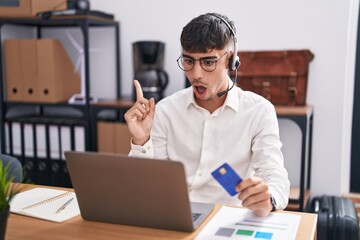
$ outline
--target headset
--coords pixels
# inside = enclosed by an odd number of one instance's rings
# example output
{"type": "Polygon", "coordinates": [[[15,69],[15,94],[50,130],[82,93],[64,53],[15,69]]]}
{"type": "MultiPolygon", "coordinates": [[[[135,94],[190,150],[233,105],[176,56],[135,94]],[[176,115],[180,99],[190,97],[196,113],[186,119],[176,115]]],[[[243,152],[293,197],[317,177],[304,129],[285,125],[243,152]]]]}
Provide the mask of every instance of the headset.
{"type": "Polygon", "coordinates": [[[233,37],[234,47],[234,51],[233,55],[230,60],[229,63],[229,68],[231,71],[235,71],[240,65],[241,64],[239,58],[237,54],[238,50],[237,49],[237,38],[235,32],[229,23],[222,17],[212,13],[210,13],[206,14],[217,18],[221,20],[229,29],[233,37]]]}
{"type": "Polygon", "coordinates": [[[215,17],[221,20],[229,29],[233,37],[234,47],[234,52],[230,60],[229,59],[229,64],[228,66],[230,71],[235,71],[235,78],[232,80],[233,82],[232,86],[226,90],[218,93],[217,94],[218,97],[222,97],[224,95],[234,87],[236,79],[237,79],[237,69],[241,64],[239,57],[237,54],[238,50],[237,49],[237,38],[235,32],[229,23],[222,17],[212,13],[208,13],[207,15],[215,17]]]}

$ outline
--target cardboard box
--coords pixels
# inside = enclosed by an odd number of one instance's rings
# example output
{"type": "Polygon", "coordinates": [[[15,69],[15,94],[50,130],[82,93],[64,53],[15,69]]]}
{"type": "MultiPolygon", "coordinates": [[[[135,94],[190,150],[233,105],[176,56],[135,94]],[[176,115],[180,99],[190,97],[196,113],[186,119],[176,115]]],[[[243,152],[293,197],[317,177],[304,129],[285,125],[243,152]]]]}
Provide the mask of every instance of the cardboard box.
{"type": "Polygon", "coordinates": [[[8,6],[0,5],[0,16],[3,17],[27,17],[34,16],[39,12],[48,11],[63,10],[67,9],[67,1],[61,0],[19,0],[19,2],[18,6],[8,6]]]}
{"type": "Polygon", "coordinates": [[[74,65],[60,42],[55,39],[7,39],[4,43],[6,75],[7,97],[7,101],[39,102],[50,103],[57,103],[67,101],[73,95],[81,91],[81,82],[79,74],[75,70],[74,65]]]}
{"type": "Polygon", "coordinates": [[[127,154],[130,152],[131,148],[130,142],[131,140],[131,136],[126,123],[115,123],[115,153],[118,153],[127,154]]]}
{"type": "Polygon", "coordinates": [[[97,151],[102,152],[115,153],[128,154],[131,148],[130,144],[131,136],[126,123],[105,122],[99,121],[97,127],[98,125],[97,137],[98,147],[97,151]]]}
{"type": "Polygon", "coordinates": [[[97,151],[100,152],[115,153],[115,123],[111,122],[107,122],[99,121],[97,125],[97,151]]]}

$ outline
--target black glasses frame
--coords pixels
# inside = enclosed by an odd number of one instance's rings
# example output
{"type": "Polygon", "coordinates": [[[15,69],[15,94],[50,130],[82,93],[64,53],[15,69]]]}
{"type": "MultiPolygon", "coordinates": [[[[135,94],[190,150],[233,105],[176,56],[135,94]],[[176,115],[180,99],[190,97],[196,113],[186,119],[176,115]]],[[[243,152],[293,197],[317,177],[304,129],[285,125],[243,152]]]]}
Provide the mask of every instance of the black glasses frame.
{"type": "Polygon", "coordinates": [[[176,59],[178,65],[181,70],[186,71],[190,71],[194,68],[196,60],[197,61],[199,61],[201,67],[204,71],[208,72],[212,72],[216,69],[217,65],[217,62],[229,52],[229,50],[227,50],[223,55],[218,58],[214,60],[214,57],[206,57],[198,59],[193,58],[188,56],[183,56],[183,54],[180,55],[177,60],[176,59]],[[185,69],[183,68],[183,64],[181,63],[183,58],[187,58],[192,60],[193,62],[192,67],[189,69],[185,69]],[[214,69],[210,70],[205,69],[203,66],[203,61],[207,61],[205,60],[211,60],[214,61],[214,69]]]}

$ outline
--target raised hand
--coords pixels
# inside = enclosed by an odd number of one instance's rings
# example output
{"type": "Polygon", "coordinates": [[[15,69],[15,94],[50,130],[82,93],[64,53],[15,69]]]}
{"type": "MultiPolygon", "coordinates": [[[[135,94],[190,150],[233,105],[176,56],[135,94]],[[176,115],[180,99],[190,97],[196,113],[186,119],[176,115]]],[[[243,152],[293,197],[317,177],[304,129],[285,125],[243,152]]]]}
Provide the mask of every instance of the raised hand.
{"type": "Polygon", "coordinates": [[[139,82],[136,80],[134,80],[134,84],[136,92],[136,101],[134,105],[126,112],[124,116],[128,126],[129,131],[132,137],[133,144],[140,145],[144,145],[148,141],[150,137],[150,133],[153,123],[154,114],[155,110],[155,101],[153,97],[149,100],[143,97],[143,92],[139,82]]]}

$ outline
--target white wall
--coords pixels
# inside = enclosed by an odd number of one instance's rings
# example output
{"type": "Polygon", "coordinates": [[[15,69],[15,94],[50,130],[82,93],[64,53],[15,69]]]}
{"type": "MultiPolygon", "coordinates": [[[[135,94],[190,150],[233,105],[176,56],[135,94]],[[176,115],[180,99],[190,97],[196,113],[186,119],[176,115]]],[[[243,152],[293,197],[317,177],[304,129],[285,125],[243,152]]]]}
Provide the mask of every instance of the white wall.
{"type": "MultiPolygon", "coordinates": [[[[166,43],[165,70],[169,73],[170,81],[166,94],[168,95],[184,87],[183,73],[179,70],[175,61],[180,53],[179,36],[183,26],[194,17],[207,12],[218,12],[226,15],[231,19],[235,21],[240,50],[296,49],[309,48],[316,56],[311,64],[309,79],[307,102],[315,107],[314,121],[312,167],[312,194],[319,194],[325,193],[336,194],[349,191],[350,145],[355,56],[357,20],[359,0],[299,0],[295,1],[281,0],[258,0],[250,1],[242,0],[232,1],[202,0],[194,1],[190,0],[174,1],[161,0],[145,1],[135,0],[129,1],[101,0],[91,0],[91,8],[115,14],[116,18],[120,23],[121,63],[122,92],[125,96],[131,94],[133,74],[131,43],[140,40],[159,40],[166,43]]],[[[284,141],[285,155],[288,166],[298,166],[293,157],[299,155],[299,147],[297,143],[292,146],[292,137],[299,138],[299,133],[292,124],[280,121],[281,134],[284,141]],[[294,163],[289,162],[290,158],[294,163]]]]}
{"type": "MultiPolygon", "coordinates": [[[[93,54],[90,62],[91,68],[91,89],[93,94],[99,97],[115,97],[114,84],[114,69],[119,66],[121,70],[122,90],[123,96],[131,96],[133,75],[132,43],[141,40],[157,40],[166,43],[165,56],[165,70],[169,73],[170,82],[166,91],[168,95],[184,87],[184,75],[175,62],[181,52],[179,38],[182,28],[194,17],[207,12],[218,12],[226,15],[236,23],[239,50],[297,49],[308,48],[316,55],[310,66],[307,102],[314,106],[314,124],[312,154],[312,174],[311,181],[313,194],[338,194],[349,191],[349,182],[352,110],[357,24],[359,0],[255,0],[251,1],[241,0],[234,1],[200,0],[194,1],[188,0],[176,1],[158,0],[146,1],[134,0],[130,1],[120,0],[90,0],[92,9],[115,14],[115,18],[120,22],[120,37],[121,65],[115,67],[113,43],[114,33],[112,29],[93,29],[89,32],[91,36],[90,47],[102,50],[93,54]]],[[[285,164],[288,169],[293,186],[299,186],[300,132],[295,123],[285,120],[279,120],[280,132],[284,145],[285,164]]],[[[23,29],[8,27],[3,33],[3,37],[31,36],[33,32],[23,29]]],[[[56,30],[49,29],[44,32],[44,37],[59,37],[68,50],[71,46],[68,40],[56,30]]],[[[81,35],[77,29],[70,29],[71,34],[81,43],[81,35]]],[[[70,52],[72,58],[75,63],[78,55],[70,52]]]]}

